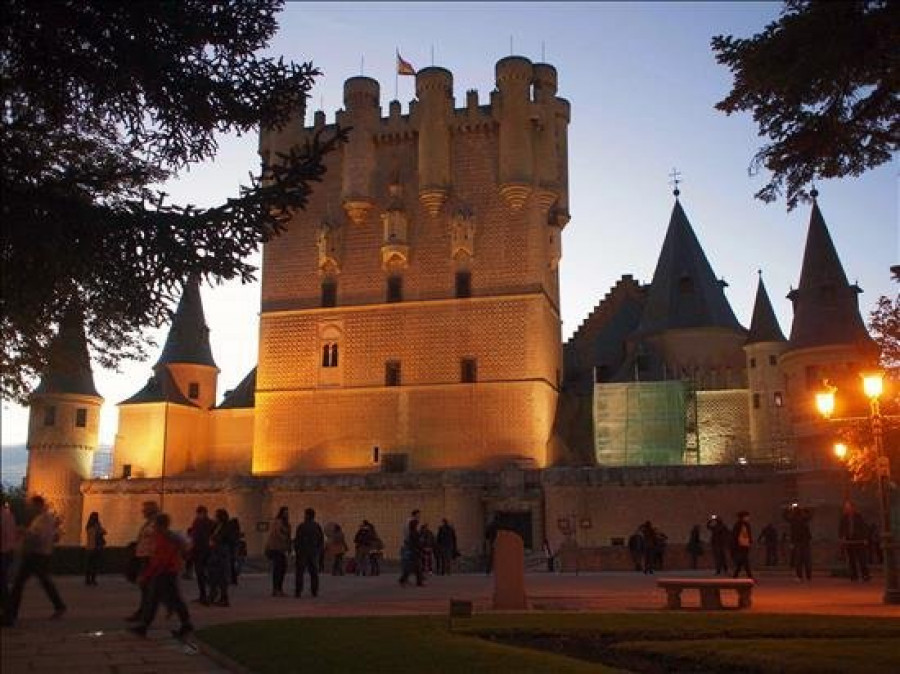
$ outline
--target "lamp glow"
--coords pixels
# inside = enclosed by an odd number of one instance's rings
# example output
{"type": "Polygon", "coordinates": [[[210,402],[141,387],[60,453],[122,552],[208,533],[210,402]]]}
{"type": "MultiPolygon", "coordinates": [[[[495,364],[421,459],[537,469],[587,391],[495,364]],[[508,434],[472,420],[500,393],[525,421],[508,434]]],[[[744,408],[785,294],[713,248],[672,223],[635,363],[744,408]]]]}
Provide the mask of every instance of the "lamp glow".
{"type": "Polygon", "coordinates": [[[875,373],[867,373],[862,376],[863,382],[863,389],[866,396],[870,399],[876,399],[880,397],[883,391],[883,375],[880,371],[875,373]]]}
{"type": "Polygon", "coordinates": [[[846,444],[842,443],[836,443],[834,446],[834,452],[837,458],[842,461],[846,458],[848,452],[848,448],[846,444]]]}
{"type": "Polygon", "coordinates": [[[831,387],[823,391],[816,394],[816,407],[821,415],[826,418],[830,418],[834,412],[835,406],[835,391],[833,387],[831,387]]]}

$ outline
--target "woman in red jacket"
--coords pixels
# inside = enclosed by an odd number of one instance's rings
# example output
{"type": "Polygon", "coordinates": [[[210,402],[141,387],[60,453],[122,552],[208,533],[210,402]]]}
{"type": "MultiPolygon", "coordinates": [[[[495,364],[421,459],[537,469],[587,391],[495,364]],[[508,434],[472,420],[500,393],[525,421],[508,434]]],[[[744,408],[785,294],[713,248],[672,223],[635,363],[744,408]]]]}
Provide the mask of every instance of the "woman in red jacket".
{"type": "Polygon", "coordinates": [[[140,625],[130,628],[131,632],[140,636],[146,636],[148,628],[153,622],[160,603],[164,603],[169,610],[177,614],[181,623],[180,629],[171,631],[174,637],[183,638],[193,630],[188,611],[179,590],[178,575],[181,567],[184,544],[178,537],[169,530],[170,518],[166,513],[159,513],[155,519],[155,537],[153,554],[138,580],[140,585],[148,584],[148,600],[143,607],[140,625]]]}

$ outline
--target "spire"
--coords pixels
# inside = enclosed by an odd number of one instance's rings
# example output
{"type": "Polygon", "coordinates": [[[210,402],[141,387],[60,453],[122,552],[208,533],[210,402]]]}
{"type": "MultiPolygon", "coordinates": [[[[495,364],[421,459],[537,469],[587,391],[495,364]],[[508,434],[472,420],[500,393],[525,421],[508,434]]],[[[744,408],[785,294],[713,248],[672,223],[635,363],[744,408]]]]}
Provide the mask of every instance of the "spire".
{"type": "Polygon", "coordinates": [[[751,344],[763,342],[785,342],[786,339],[780,327],[764,284],[760,271],[756,296],[749,333],[746,344],[751,344]]]}
{"type": "Polygon", "coordinates": [[[209,330],[206,324],[200,294],[198,276],[192,275],[187,281],[161,355],[153,369],[157,370],[160,366],[172,363],[189,363],[216,367],[211,351],[209,339],[209,330]]]}
{"type": "Polygon", "coordinates": [[[841,344],[872,343],[859,312],[857,295],[863,291],[857,286],[849,283],[818,205],[814,200],[812,208],[799,285],[787,295],[792,302],[794,313],[789,344],[791,350],[810,347],[841,344]]]}
{"type": "Polygon", "coordinates": [[[726,282],[717,280],[679,200],[676,198],[665,238],[647,298],[638,333],[648,334],[675,328],[704,327],[723,327],[743,332],[723,292],[726,282]]]}
{"type": "Polygon", "coordinates": [[[94,384],[83,323],[84,319],[81,307],[75,302],[71,302],[60,324],[58,333],[50,343],[47,367],[34,394],[76,394],[100,397],[94,384]]]}

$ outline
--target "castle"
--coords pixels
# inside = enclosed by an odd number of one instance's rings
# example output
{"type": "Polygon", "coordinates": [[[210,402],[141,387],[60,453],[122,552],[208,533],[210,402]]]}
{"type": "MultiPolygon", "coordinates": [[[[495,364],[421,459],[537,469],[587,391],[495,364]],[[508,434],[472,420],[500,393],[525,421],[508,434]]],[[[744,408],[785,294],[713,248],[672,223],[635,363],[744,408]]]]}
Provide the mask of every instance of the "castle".
{"type": "MultiPolygon", "coordinates": [[[[469,90],[464,108],[454,106],[452,74],[439,66],[419,70],[408,116],[394,100],[382,117],[378,81],[363,76],[347,79],[337,124],[352,128],[347,145],[326,156],[327,175],[282,235],[263,246],[258,366],[218,401],[218,374],[196,279],[188,279],[159,360],[146,384],[120,404],[112,480],[90,480],[90,459],[98,441],[99,405],[78,310],[73,306],[52,347],[49,368],[32,397],[29,436],[28,490],[46,495],[64,520],[65,542],[78,544],[85,512],[101,511],[113,544],[131,540],[141,500],[155,498],[184,523],[198,502],[225,507],[243,520],[251,552],[261,550],[267,521],[280,505],[317,508],[321,519],[353,527],[364,517],[380,525],[391,557],[405,516],[415,506],[433,521],[445,516],[455,522],[463,551],[478,551],[486,522],[495,515],[522,533],[528,548],[559,531],[578,531],[582,545],[601,546],[626,523],[654,515],[635,506],[655,487],[668,496],[650,507],[664,526],[681,527],[686,516],[664,503],[674,495],[688,495],[684,506],[769,509],[801,493],[828,494],[820,478],[772,473],[772,465],[816,463],[824,442],[821,426],[810,415],[810,398],[825,377],[839,384],[877,361],[878,353],[859,316],[856,286],[849,285],[817,204],[813,205],[790,338],[783,338],[761,278],[749,331],[735,316],[677,196],[654,278],[645,286],[624,275],[564,347],[561,338],[558,271],[563,229],[569,220],[567,160],[568,101],[557,96],[557,71],[550,65],[509,56],[496,63],[496,88],[486,106],[469,90]]],[[[269,163],[327,126],[322,112],[304,129],[302,108],[285,128],[261,133],[260,154],[269,163]]]]}

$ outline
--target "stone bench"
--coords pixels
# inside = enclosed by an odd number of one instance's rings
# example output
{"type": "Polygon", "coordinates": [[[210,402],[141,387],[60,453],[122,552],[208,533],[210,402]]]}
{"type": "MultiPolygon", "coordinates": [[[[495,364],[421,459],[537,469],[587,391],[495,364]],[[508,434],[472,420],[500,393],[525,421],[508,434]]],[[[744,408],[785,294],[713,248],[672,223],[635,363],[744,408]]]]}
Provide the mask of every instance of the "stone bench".
{"type": "Polygon", "coordinates": [[[724,609],[721,599],[721,590],[735,590],[738,595],[738,601],[737,608],[749,608],[751,604],[751,594],[756,582],[752,579],[666,578],[657,579],[657,585],[667,591],[667,607],[671,609],[682,609],[681,596],[682,591],[686,589],[699,589],[701,608],[719,610],[724,609]]]}

